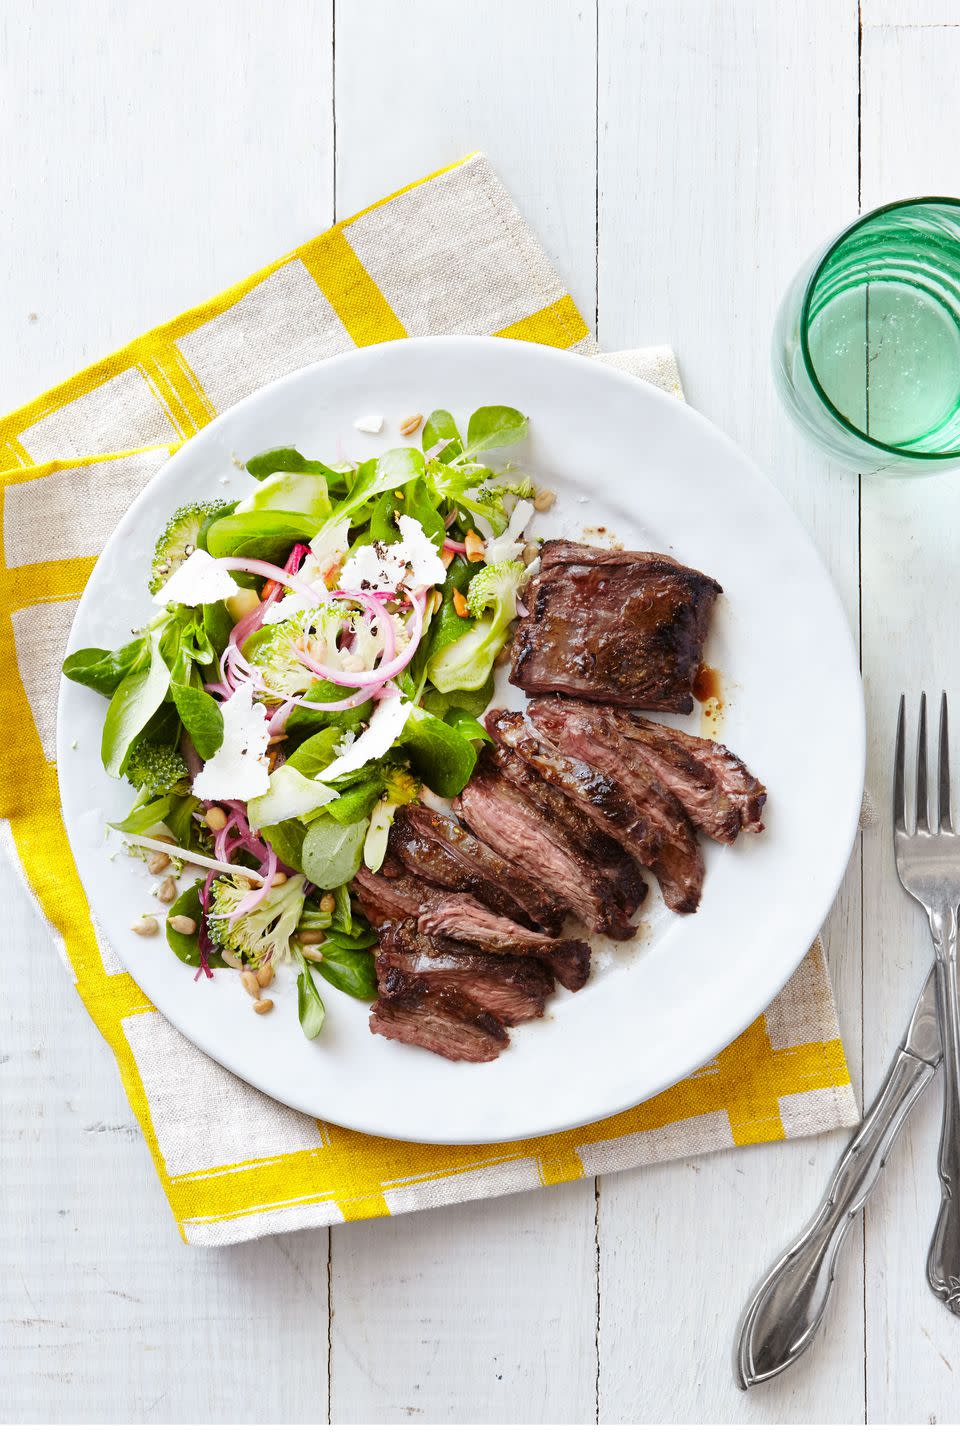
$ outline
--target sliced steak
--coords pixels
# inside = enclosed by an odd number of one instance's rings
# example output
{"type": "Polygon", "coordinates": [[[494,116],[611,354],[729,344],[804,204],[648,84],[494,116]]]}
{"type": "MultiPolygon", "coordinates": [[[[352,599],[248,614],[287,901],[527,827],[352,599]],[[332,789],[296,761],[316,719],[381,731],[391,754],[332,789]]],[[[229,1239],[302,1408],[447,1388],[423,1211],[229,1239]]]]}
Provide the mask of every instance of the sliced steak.
{"type": "Polygon", "coordinates": [[[442,936],[481,950],[489,957],[510,957],[540,960],[561,985],[574,992],[585,984],[590,972],[590,949],[586,941],[575,939],[558,939],[528,929],[503,916],[492,914],[471,897],[452,894],[434,902],[422,912],[418,920],[418,931],[427,936],[442,936]]]}
{"type": "Polygon", "coordinates": [[[480,838],[533,874],[592,930],[622,939],[632,938],[636,932],[618,902],[620,898],[607,876],[571,840],[564,828],[547,818],[520,789],[494,768],[476,772],[457,802],[458,813],[480,838]]]}
{"type": "Polygon", "coordinates": [[[406,867],[428,883],[444,889],[470,893],[490,909],[504,914],[521,924],[533,924],[555,934],[559,929],[565,914],[555,897],[452,819],[420,805],[408,805],[400,812],[391,828],[389,845],[391,853],[406,867]]]}
{"type": "Polygon", "coordinates": [[[747,768],[740,758],[724,746],[705,738],[690,735],[633,715],[622,717],[626,735],[666,758],[661,760],[665,780],[687,810],[696,825],[713,838],[722,839],[719,823],[721,796],[737,809],[741,830],[754,833],[763,831],[762,812],[767,799],[767,789],[747,768]],[[679,755],[686,755],[689,768],[681,773],[688,776],[696,765],[697,778],[702,781],[707,774],[713,779],[713,799],[703,799],[699,805],[695,786],[680,778],[675,782],[666,778],[669,760],[673,760],[679,773],[682,768],[679,755]],[[718,833],[714,834],[710,828],[712,819],[718,833]]]}
{"type": "Polygon", "coordinates": [[[509,1043],[508,1033],[496,1017],[465,999],[454,990],[432,989],[422,980],[407,977],[395,968],[383,985],[384,991],[371,1009],[368,1025],[372,1033],[424,1048],[449,1060],[475,1062],[494,1060],[509,1043]]]}
{"type": "MultiPolygon", "coordinates": [[[[721,744],[609,707],[579,705],[576,701],[536,701],[530,710],[545,714],[539,707],[545,705],[555,715],[564,707],[569,707],[568,713],[581,712],[585,721],[593,718],[618,734],[623,744],[641,752],[646,763],[660,781],[675,796],[696,828],[721,843],[731,843],[742,830],[763,831],[762,812],[767,797],[765,788],[750,772],[738,757],[721,744]]],[[[541,719],[541,726],[550,734],[548,724],[541,719]]]]}
{"type": "Polygon", "coordinates": [[[546,781],[570,797],[599,827],[618,841],[638,863],[653,868],[664,838],[656,825],[640,811],[630,796],[619,783],[590,764],[566,754],[548,739],[522,713],[506,711],[492,711],[485,718],[486,728],[497,741],[515,750],[546,781]]]}
{"type": "Polygon", "coordinates": [[[491,1012],[506,1026],[542,1016],[545,1001],[554,989],[553,976],[536,960],[493,958],[467,946],[421,934],[412,921],[382,927],[376,965],[378,980],[384,992],[389,993],[391,971],[398,970],[404,977],[421,979],[432,992],[452,989],[481,1009],[491,1012]]]}
{"type": "Polygon", "coordinates": [[[680,802],[694,826],[711,838],[722,843],[732,843],[740,832],[743,823],[740,807],[723,789],[714,771],[697,756],[687,737],[665,726],[652,724],[628,714],[622,714],[619,723],[625,743],[638,746],[650,768],[680,802]]]}
{"type": "Polygon", "coordinates": [[[529,694],[557,693],[633,708],[691,713],[693,688],[715,599],[722,592],[718,582],[659,553],[604,550],[563,540],[548,540],[541,549],[541,570],[524,595],[529,615],[519,623],[514,642],[511,680],[529,694]]]}
{"type": "Polygon", "coordinates": [[[697,909],[702,891],[704,869],[702,853],[689,820],[678,800],[661,784],[639,748],[624,740],[618,725],[619,716],[613,710],[554,699],[533,702],[529,714],[544,734],[566,753],[596,767],[617,782],[641,812],[655,825],[662,840],[658,854],[651,864],[669,908],[679,913],[691,913],[697,909]]]}
{"type": "Polygon", "coordinates": [[[635,861],[619,843],[603,830],[564,792],[547,783],[516,751],[504,746],[486,747],[480,765],[495,767],[530,799],[545,818],[562,826],[577,846],[607,877],[615,889],[618,904],[629,919],[646,895],[648,888],[635,861]]]}
{"type": "Polygon", "coordinates": [[[364,865],[350,883],[350,890],[369,922],[376,927],[387,921],[401,920],[418,915],[423,907],[440,893],[395,863],[390,867],[392,872],[389,876],[383,872],[373,873],[364,865]]]}

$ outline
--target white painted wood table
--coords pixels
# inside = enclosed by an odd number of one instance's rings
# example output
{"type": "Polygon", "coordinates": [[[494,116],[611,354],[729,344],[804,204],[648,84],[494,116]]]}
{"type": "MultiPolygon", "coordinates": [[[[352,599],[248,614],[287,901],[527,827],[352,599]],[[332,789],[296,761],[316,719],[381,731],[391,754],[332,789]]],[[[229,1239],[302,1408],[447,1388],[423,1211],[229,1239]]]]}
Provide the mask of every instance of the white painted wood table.
{"type": "MultiPolygon", "coordinates": [[[[860,481],[805,451],[776,406],[766,358],[776,300],[804,255],[859,210],[902,195],[960,192],[959,0],[522,0],[83,0],[10,1],[0,9],[0,408],[7,409],[126,339],[247,273],[383,193],[476,147],[486,150],[608,349],[666,340],[676,345],[690,401],[727,430],[780,485],[825,554],[861,643],[868,702],[871,788],[886,801],[896,695],[960,682],[955,606],[942,583],[956,574],[960,513],[958,476],[860,481]]],[[[829,1324],[813,1355],[781,1382],[744,1396],[732,1385],[730,1351],[738,1310],[758,1272],[814,1205],[841,1138],[760,1147],[483,1204],[198,1253],[181,1246],[105,1047],[82,1009],[7,863],[1,872],[6,980],[0,993],[0,1420],[89,1421],[945,1421],[960,1418],[960,1326],[927,1293],[922,1265],[938,1199],[935,1165],[939,1086],[924,1101],[846,1258],[829,1324]]],[[[850,1065],[869,1093],[878,1085],[928,959],[922,917],[897,888],[886,822],[856,852],[826,934],[850,1065]]]]}

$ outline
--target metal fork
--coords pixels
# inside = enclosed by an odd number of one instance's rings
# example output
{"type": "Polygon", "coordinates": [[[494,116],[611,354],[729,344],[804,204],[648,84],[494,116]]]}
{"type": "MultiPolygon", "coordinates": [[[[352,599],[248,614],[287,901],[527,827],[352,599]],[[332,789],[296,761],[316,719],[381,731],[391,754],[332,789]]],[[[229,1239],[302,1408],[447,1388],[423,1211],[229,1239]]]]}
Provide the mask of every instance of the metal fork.
{"type": "Polygon", "coordinates": [[[897,731],[894,788],[895,855],[898,874],[904,889],[925,908],[935,949],[935,972],[944,1070],[943,1115],[939,1155],[942,1200],[927,1259],[927,1279],[933,1291],[954,1314],[960,1314],[960,987],[958,983],[957,914],[960,903],[960,837],[954,831],[951,818],[947,696],[941,697],[937,789],[937,829],[931,832],[928,815],[926,695],[921,696],[917,742],[915,826],[912,834],[907,831],[904,774],[904,701],[901,696],[897,731]]]}
{"type": "Polygon", "coordinates": [[[929,1084],[942,1059],[938,1011],[952,1014],[952,1058],[940,1164],[944,1198],[928,1264],[929,1283],[953,1310],[960,1299],[958,1225],[952,1177],[957,1177],[958,1064],[956,922],[960,880],[960,837],[954,836],[951,824],[946,698],[941,705],[937,835],[930,834],[927,816],[926,703],[921,702],[918,744],[916,831],[908,835],[905,821],[904,702],[901,696],[897,730],[894,787],[895,848],[899,874],[904,886],[926,907],[938,952],[880,1089],[838,1161],[817,1211],[756,1287],[742,1318],[735,1351],[735,1377],[742,1388],[758,1385],[783,1373],[812,1345],[827,1312],[839,1258],[847,1235],[880,1181],[886,1161],[914,1105],[929,1084]],[[944,999],[938,1006],[941,977],[944,999]]]}

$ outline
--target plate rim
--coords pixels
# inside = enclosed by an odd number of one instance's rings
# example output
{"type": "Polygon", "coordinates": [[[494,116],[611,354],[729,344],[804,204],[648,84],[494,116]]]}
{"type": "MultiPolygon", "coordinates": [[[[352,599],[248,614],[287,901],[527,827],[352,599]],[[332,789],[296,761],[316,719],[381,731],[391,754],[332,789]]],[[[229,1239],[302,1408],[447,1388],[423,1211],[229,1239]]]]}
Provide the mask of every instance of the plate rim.
{"type": "MultiPolygon", "coordinates": [[[[199,1026],[191,1027],[171,1019],[140,979],[134,981],[172,1026],[201,1052],[263,1094],[299,1113],[379,1138],[418,1144],[463,1146],[507,1144],[568,1132],[598,1123],[666,1092],[714,1058],[749,1028],[788,983],[819,934],[838,893],[856,841],[866,763],[865,695],[854,637],[836,585],[819,550],[789,502],[758,465],[732,438],[685,400],[626,370],[603,364],[602,354],[588,356],[550,346],[491,336],[442,336],[408,337],[342,352],[290,371],[251,392],[219,414],[164,461],[121,516],[96,559],[71,624],[66,654],[73,649],[75,632],[82,626],[87,596],[93,590],[105,555],[115,540],[117,531],[162,483],[171,468],[180,469],[194,441],[226,428],[238,412],[296,381],[332,368],[361,364],[368,353],[414,348],[426,352],[452,347],[465,352],[506,347],[529,356],[532,351],[547,365],[555,363],[595,374],[599,365],[610,383],[633,391],[638,387],[658,404],[681,408],[685,417],[710,443],[722,449],[775,504],[820,577],[823,599],[828,598],[847,652],[856,714],[851,714],[858,748],[853,769],[859,784],[851,788],[838,873],[831,883],[829,898],[788,974],[775,979],[758,1008],[753,999],[739,1009],[745,1016],[692,1065],[685,1060],[652,1090],[646,1088],[635,1098],[583,1114],[560,1125],[551,1120],[545,1129],[524,1127],[452,1138],[442,1124],[425,1133],[345,1119],[324,1106],[323,1113],[302,1109],[302,1101],[290,1099],[282,1084],[272,1088],[223,1054],[218,1036],[198,1035],[199,1026]]],[[[61,775],[69,762],[64,719],[71,692],[61,674],[57,698],[56,761],[59,799],[71,852],[79,874],[82,868],[62,792],[61,775]]],[[[91,912],[95,913],[81,876],[81,884],[91,912]]]]}

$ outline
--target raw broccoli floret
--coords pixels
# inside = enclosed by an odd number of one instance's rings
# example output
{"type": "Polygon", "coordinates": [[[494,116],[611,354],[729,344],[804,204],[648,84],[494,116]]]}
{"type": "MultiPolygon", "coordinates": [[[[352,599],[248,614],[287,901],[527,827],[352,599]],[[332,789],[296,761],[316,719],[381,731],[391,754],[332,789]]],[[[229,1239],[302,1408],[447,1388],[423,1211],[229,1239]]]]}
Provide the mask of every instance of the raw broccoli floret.
{"type": "Polygon", "coordinates": [[[517,614],[517,599],[525,579],[525,567],[520,559],[486,566],[475,575],[469,586],[466,599],[469,614],[477,620],[472,629],[438,652],[430,661],[428,677],[441,694],[456,690],[475,690],[484,684],[508,636],[509,627],[517,614]]]}
{"type": "Polygon", "coordinates": [[[319,609],[302,612],[276,624],[268,624],[255,634],[244,648],[244,654],[262,675],[267,692],[263,698],[271,699],[271,694],[303,694],[318,677],[305,663],[301,653],[305,649],[319,660],[329,663],[341,627],[346,620],[356,623],[347,607],[338,603],[319,609]]]}
{"type": "Polygon", "coordinates": [[[373,667],[381,647],[380,638],[367,618],[341,603],[333,603],[321,608],[299,613],[273,625],[265,625],[244,647],[244,654],[262,675],[266,692],[262,698],[269,699],[277,694],[302,694],[317,680],[317,676],[304,661],[303,652],[335,669],[367,670],[373,667]],[[344,627],[353,632],[351,647],[337,653],[337,642],[344,627]]]}
{"type": "Polygon", "coordinates": [[[164,530],[158,539],[151,567],[150,592],[155,594],[197,546],[199,534],[205,522],[233,509],[233,502],[207,501],[198,501],[181,506],[170,517],[164,530]]]}
{"type": "Polygon", "coordinates": [[[512,478],[500,475],[495,483],[485,483],[477,492],[477,498],[483,502],[498,504],[505,511],[502,502],[505,495],[510,494],[522,499],[532,500],[536,494],[536,487],[528,476],[518,475],[512,478]]]}
{"type": "Polygon", "coordinates": [[[124,775],[131,784],[140,791],[148,791],[150,795],[161,795],[169,793],[188,777],[188,768],[178,749],[173,745],[142,736],[134,741],[124,763],[124,775]]]}
{"type": "Polygon", "coordinates": [[[270,961],[274,966],[291,960],[291,938],[299,923],[304,903],[303,876],[290,876],[282,885],[272,887],[268,895],[253,909],[239,915],[235,913],[239,904],[249,898],[250,886],[242,877],[222,876],[213,881],[211,888],[211,903],[207,915],[207,930],[211,940],[218,946],[230,949],[254,967],[270,961]]]}

